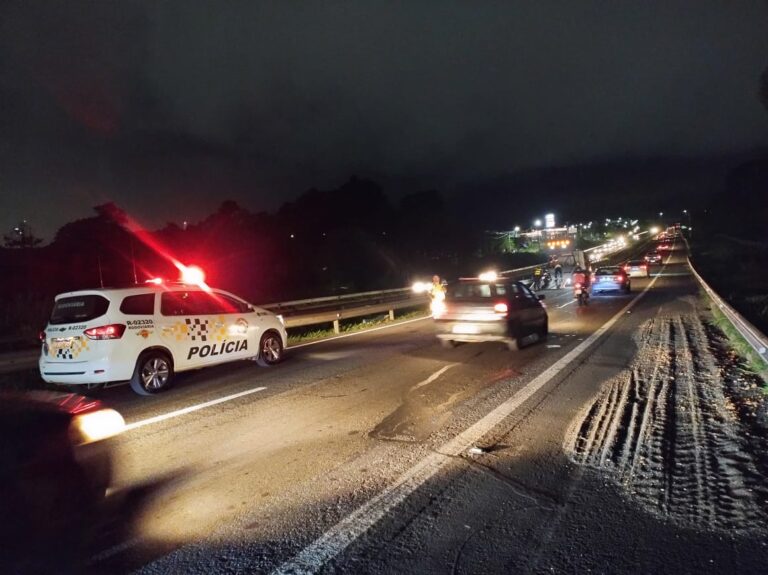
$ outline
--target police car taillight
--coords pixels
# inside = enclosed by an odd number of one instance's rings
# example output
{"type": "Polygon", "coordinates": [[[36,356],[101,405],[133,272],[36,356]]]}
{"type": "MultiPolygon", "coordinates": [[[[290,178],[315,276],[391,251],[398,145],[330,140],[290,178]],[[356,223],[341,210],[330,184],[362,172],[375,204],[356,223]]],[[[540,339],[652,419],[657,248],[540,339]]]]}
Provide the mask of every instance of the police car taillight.
{"type": "Polygon", "coordinates": [[[84,335],[90,339],[99,340],[117,339],[121,338],[126,328],[125,324],[112,324],[108,325],[91,328],[84,331],[84,335]]]}

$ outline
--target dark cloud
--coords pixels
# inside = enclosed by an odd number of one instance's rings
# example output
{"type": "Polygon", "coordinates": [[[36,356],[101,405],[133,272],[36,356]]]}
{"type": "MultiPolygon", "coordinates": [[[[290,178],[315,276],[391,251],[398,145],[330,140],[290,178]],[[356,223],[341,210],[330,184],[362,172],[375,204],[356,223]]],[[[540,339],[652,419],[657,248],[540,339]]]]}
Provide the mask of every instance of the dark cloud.
{"type": "Polygon", "coordinates": [[[227,195],[254,209],[271,209],[310,186],[331,187],[355,173],[447,189],[525,169],[632,158],[718,156],[768,144],[768,115],[758,100],[759,78],[768,60],[768,8],[764,2],[656,2],[320,2],[316,3],[260,2],[27,2],[7,3],[0,17],[2,57],[0,163],[4,176],[0,225],[7,227],[20,215],[39,222],[47,230],[109,198],[153,223],[202,216],[227,195]]]}

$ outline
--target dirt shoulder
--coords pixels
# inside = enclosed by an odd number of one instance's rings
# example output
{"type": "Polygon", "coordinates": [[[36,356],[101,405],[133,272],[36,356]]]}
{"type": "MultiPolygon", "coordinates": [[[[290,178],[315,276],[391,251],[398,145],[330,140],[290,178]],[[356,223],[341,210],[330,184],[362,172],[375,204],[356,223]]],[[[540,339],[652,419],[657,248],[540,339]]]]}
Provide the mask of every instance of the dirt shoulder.
{"type": "Polygon", "coordinates": [[[763,573],[768,562],[768,509],[765,402],[759,384],[728,348],[727,341],[712,325],[692,277],[677,272],[662,280],[587,356],[481,444],[482,452],[457,458],[453,466],[413,496],[399,519],[378,527],[331,571],[364,565],[366,572],[439,572],[462,573],[508,572],[687,573],[763,573]]]}

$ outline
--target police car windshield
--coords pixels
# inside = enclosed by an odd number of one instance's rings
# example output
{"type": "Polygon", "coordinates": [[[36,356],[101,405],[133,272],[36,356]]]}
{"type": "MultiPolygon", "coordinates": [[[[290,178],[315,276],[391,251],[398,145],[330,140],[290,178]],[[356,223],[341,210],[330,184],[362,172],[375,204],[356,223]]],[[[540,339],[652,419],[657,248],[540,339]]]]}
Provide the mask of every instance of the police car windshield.
{"type": "Polygon", "coordinates": [[[58,299],[54,306],[49,323],[53,325],[57,325],[89,321],[105,314],[109,306],[109,300],[99,295],[85,295],[58,299]]]}

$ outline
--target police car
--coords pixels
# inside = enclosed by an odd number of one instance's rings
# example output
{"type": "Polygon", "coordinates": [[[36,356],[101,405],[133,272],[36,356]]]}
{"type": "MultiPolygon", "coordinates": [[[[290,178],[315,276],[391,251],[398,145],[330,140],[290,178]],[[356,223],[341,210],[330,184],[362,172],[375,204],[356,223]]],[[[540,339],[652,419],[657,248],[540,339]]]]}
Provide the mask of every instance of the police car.
{"type": "Polygon", "coordinates": [[[236,360],[253,359],[261,366],[270,366],[280,361],[288,341],[282,317],[252,305],[233,294],[205,286],[157,283],[123,288],[74,291],[57,295],[49,323],[40,338],[43,342],[39,365],[42,379],[49,383],[95,387],[111,382],[128,381],[135,393],[149,395],[168,389],[175,373],[236,360]]]}

